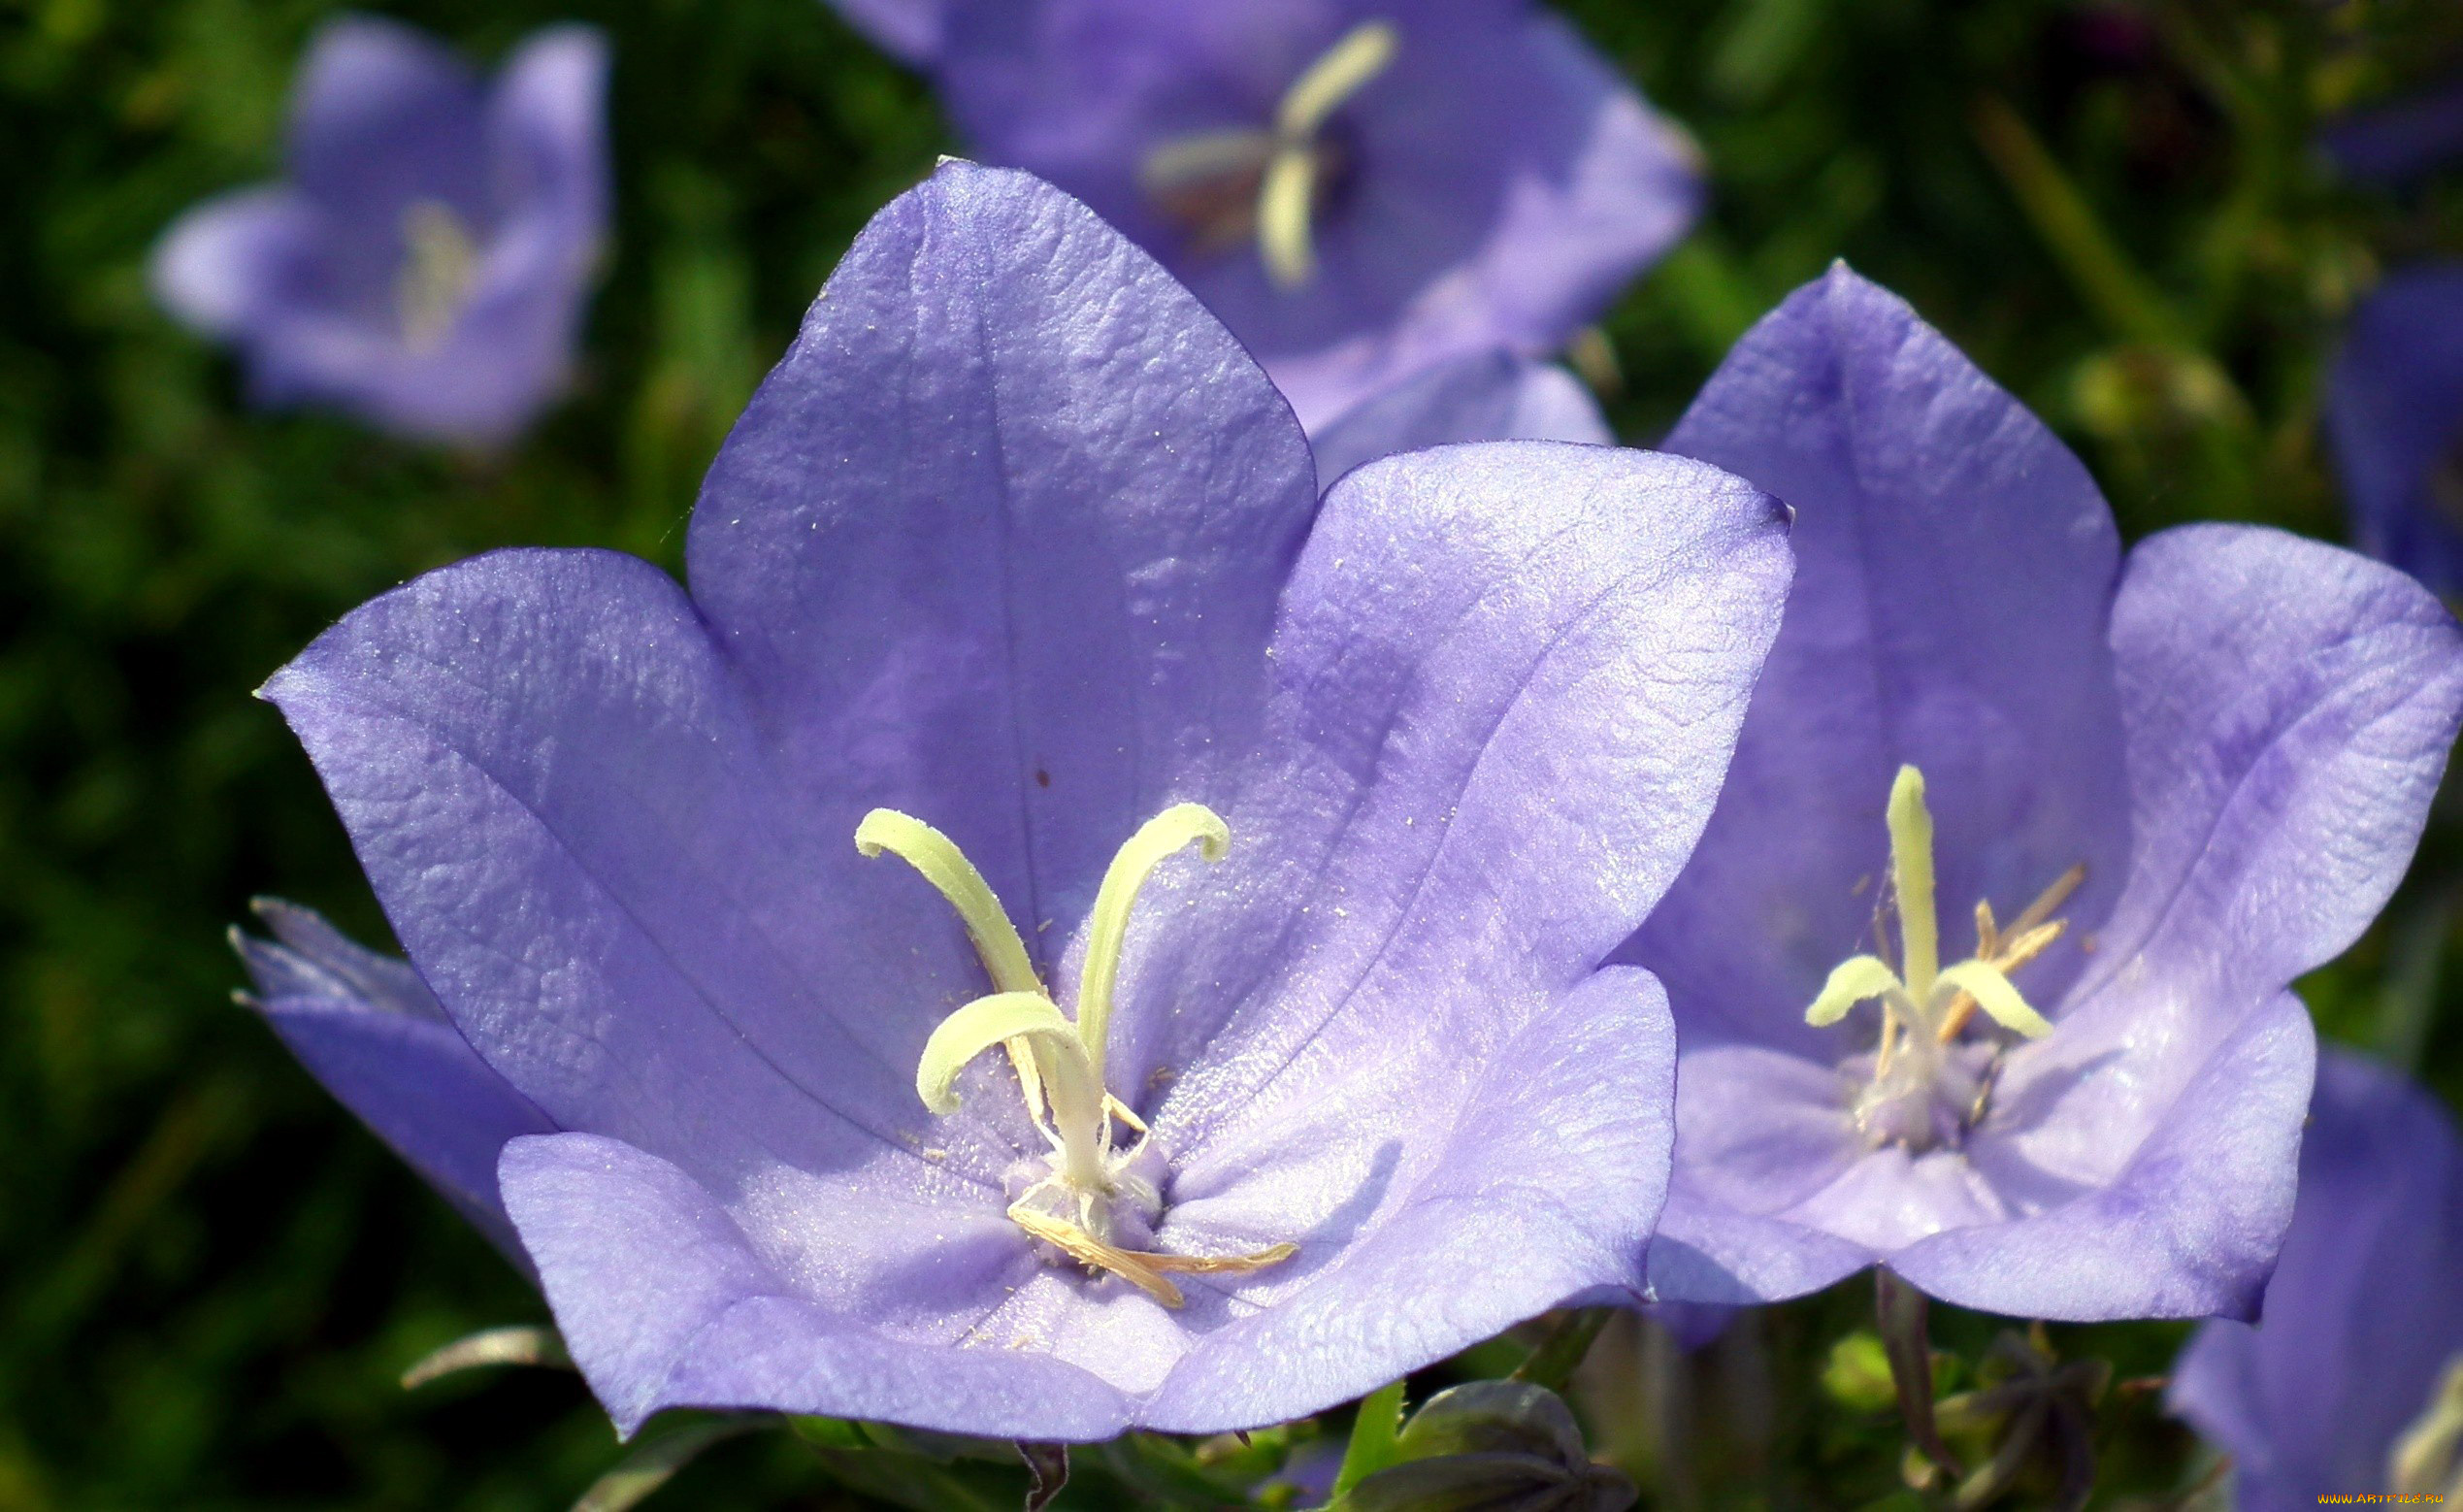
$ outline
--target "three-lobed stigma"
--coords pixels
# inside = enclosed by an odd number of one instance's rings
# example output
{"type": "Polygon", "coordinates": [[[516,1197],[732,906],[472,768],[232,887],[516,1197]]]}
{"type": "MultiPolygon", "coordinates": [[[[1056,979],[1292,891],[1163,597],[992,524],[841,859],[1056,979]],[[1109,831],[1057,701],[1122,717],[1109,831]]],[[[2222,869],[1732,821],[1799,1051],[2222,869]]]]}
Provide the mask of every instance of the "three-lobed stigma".
{"type": "Polygon", "coordinates": [[[1121,847],[1107,869],[1091,913],[1075,1020],[1063,1013],[1035,970],[1020,934],[980,873],[952,840],[927,824],[896,810],[874,809],[859,824],[854,842],[868,858],[894,852],[920,872],[953,905],[995,988],[951,1013],[931,1035],[918,1065],[916,1089],[927,1109],[944,1116],[957,1110],[956,1077],[977,1056],[1002,1045],[1015,1069],[1030,1118],[1051,1146],[1050,1157],[1014,1196],[1006,1216],[1060,1256],[1129,1281],[1169,1307],[1185,1300],[1169,1274],[1245,1273],[1274,1265],[1297,1252],[1289,1242],[1238,1257],[1191,1257],[1140,1249],[1131,1243],[1160,1213],[1165,1162],[1143,1121],[1107,1090],[1104,1078],[1108,1025],[1122,951],[1134,900],[1157,865],[1194,843],[1208,862],[1221,859],[1231,837],[1222,819],[1204,805],[1181,803],[1149,820],[1121,847]],[[1115,1129],[1127,1129],[1132,1140],[1124,1146],[1115,1129]]]}
{"type": "Polygon", "coordinates": [[[1897,968],[1877,954],[1856,955],[1834,968],[1804,1016],[1815,1027],[1833,1025],[1863,1001],[1880,1003],[1883,1021],[1868,1082],[1855,1101],[1855,1123],[1875,1143],[1902,1143],[1919,1150],[1957,1139],[1979,1115],[1990,1081],[1960,1049],[1960,1036],[1978,1011],[2024,1038],[2043,1038],[2053,1027],[2020,995],[2010,974],[2050,948],[2067,927],[2052,915],[2084,880],[2084,866],[2070,868],[2005,930],[1987,901],[1976,904],[1978,942],[1975,954],[1946,968],[1941,966],[1933,854],[1933,826],[1921,771],[1904,764],[1894,777],[1887,812],[1890,845],[1890,890],[1899,922],[1900,959],[1897,968]]]}
{"type": "Polygon", "coordinates": [[[1254,237],[1269,279],[1284,290],[1303,287],[1313,279],[1317,264],[1314,225],[1346,164],[1324,131],[1333,114],[1390,67],[1398,49],[1398,31],[1388,19],[1370,19],[1354,26],[1299,74],[1277,103],[1271,126],[1204,132],[1165,143],[1152,150],[1140,166],[1140,184],[1150,198],[1192,232],[1200,250],[1223,250],[1254,237]]]}

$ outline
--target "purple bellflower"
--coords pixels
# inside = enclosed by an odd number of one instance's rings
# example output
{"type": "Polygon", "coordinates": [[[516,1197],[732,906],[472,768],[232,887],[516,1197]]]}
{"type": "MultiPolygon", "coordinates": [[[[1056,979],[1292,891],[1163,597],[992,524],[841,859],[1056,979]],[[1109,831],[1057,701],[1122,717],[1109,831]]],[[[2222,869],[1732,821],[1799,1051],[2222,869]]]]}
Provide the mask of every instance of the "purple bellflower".
{"type": "MultiPolygon", "coordinates": [[[[521,1134],[553,1132],[555,1126],[473,1052],[409,963],[359,947],[310,909],[268,898],[253,905],[273,938],[254,938],[235,929],[231,937],[257,989],[244,996],[330,1091],[520,1264],[527,1265],[498,1194],[495,1169],[503,1143],[521,1134]]],[[[1525,439],[1609,444],[1609,428],[1586,390],[1564,371],[1493,351],[1457,360],[1358,407],[1316,440],[1316,476],[1330,480],[1378,457],[1461,441],[1525,439]]]]}
{"type": "Polygon", "coordinates": [[[2169,1405],[2234,1459],[2234,1504],[2243,1512],[2282,1512],[2316,1506],[2323,1493],[2463,1493],[2463,1146],[2450,1114],[2425,1090],[2358,1057],[2329,1049],[2320,1053],[2317,1082],[2301,1153],[2297,1202],[2257,1327],[2217,1319],[2203,1325],[2173,1371],[2169,1405]]]}
{"type": "Polygon", "coordinates": [[[1031,169],[1078,196],[1174,271],[1263,362],[1311,432],[1359,401],[1448,357],[1499,345],[1534,356],[1559,347],[1685,231],[1701,190],[1695,152],[1560,20],[1526,0],[1233,0],[1212,5],[1159,5],[1137,0],[948,0],[934,73],[956,125],[985,159],[1031,169]]]}
{"type": "Polygon", "coordinates": [[[1776,505],[1707,464],[1606,447],[1514,442],[1444,448],[1361,467],[1318,502],[1309,451],[1282,398],[1231,336],[1156,264],[1068,197],[1023,175],[954,163],[884,211],[851,249],[711,469],[689,534],[690,595],[650,565],[608,551],[504,551],[438,572],[363,606],[267,684],[321,772],[410,958],[476,1054],[561,1132],[511,1139],[497,1168],[502,1197],[577,1364],[624,1430],[668,1405],[770,1407],[1043,1440],[1255,1426],[1339,1402],[1560,1300],[1627,1279],[1662,1196],[1671,1128],[1672,1026],[1647,972],[1598,965],[1648,912],[1704,822],[1791,570],[1776,505]]]}
{"type": "Polygon", "coordinates": [[[841,18],[886,52],[909,64],[928,65],[940,49],[946,8],[945,0],[830,0],[841,18]]]}
{"type": "Polygon", "coordinates": [[[316,37],[294,88],[283,181],[228,193],[187,212],[161,239],[151,269],[158,299],[184,323],[240,349],[256,402],[327,404],[408,438],[491,445],[511,438],[563,387],[608,214],[608,160],[603,103],[608,49],[597,31],[568,24],[531,36],[487,87],[443,45],[398,22],[354,16],[328,24],[316,37]]]}
{"type": "Polygon", "coordinates": [[[2339,471],[2358,543],[2367,551],[2415,575],[2444,595],[2463,595],[2463,263],[2423,264],[2393,274],[2355,310],[2330,378],[2327,416],[2339,471]]]}
{"type": "Polygon", "coordinates": [[[1648,1272],[1660,1299],[1735,1305],[1796,1297],[1878,1263],[1944,1300],[2018,1316],[2074,1320],[2250,1312],[2289,1215],[2315,1037],[2288,981],[2338,953],[2371,919],[2406,868],[2463,708],[2463,639],[2447,610],[2407,577],[2360,556],[2265,529],[2197,524],[2160,533],[2122,556],[2110,511],[2080,461],[1897,298],[1840,267],[1795,294],[1742,340],[1669,440],[1670,449],[1737,470],[1795,508],[1799,575],[1718,808],[1690,868],[1626,953],[1666,981],[1682,1044],[1677,1167],[1648,1272]]]}
{"type": "Polygon", "coordinates": [[[231,937],[256,990],[246,998],[305,1066],[377,1134],[509,1256],[526,1265],[498,1194],[496,1167],[504,1143],[520,1135],[551,1133],[556,1126],[476,1055],[426,985],[407,963],[358,946],[312,910],[267,898],[253,906],[272,938],[251,937],[235,929],[231,937]]]}

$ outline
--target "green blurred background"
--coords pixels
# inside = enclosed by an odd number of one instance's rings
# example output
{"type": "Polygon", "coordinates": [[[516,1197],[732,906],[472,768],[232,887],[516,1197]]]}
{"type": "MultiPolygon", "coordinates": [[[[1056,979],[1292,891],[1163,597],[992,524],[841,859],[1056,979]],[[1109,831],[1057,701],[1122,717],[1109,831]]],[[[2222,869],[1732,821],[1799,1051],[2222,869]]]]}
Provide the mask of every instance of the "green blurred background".
{"type": "MultiPolygon", "coordinates": [[[[618,221],[575,395],[519,447],[492,459],[407,447],[324,416],[249,413],[228,363],[150,307],[143,263],[153,237],[187,203],[273,171],[289,70],[328,6],[314,0],[0,0],[0,1508],[549,1508],[566,1506],[617,1454],[606,1423],[573,1376],[522,1370],[401,1393],[397,1372],[434,1345],[485,1325],[544,1317],[527,1285],[324,1096],[229,994],[240,978],[221,934],[260,890],[311,903],[372,941],[385,933],[308,766],[252,687],[343,610],[412,574],[499,543],[612,543],[673,565],[705,463],[854,231],[951,146],[926,90],[809,0],[443,0],[384,8],[492,59],[532,26],[577,16],[611,33],[618,221]]],[[[2337,186],[2310,147],[2319,119],[2463,68],[2463,7],[2449,0],[2092,5],[2016,0],[1583,0],[1566,8],[1706,148],[1715,203],[1699,232],[1614,311],[1597,377],[1628,440],[1662,430],[1744,326],[1837,255],[1899,291],[2073,441],[2103,480],[2130,536],[2194,516],[2262,520],[2334,539],[2341,522],[2315,410],[2339,317],[2384,265],[2463,246],[2463,175],[2404,200],[2337,186]]],[[[1867,1506],[1893,1495],[1897,1427],[1857,1373],[1870,1293],[1857,1287],[1764,1317],[1690,1364],[1647,1339],[1615,1339],[1593,1366],[1593,1426],[1666,1505],[1867,1506]],[[1691,1414],[1702,1438],[1679,1464],[1654,1429],[1691,1414]]],[[[2388,918],[2346,960],[2304,985],[2327,1032],[2426,1068],[2449,1098],[2463,1089],[2463,1017],[2444,970],[2462,847],[2444,818],[2388,918]]],[[[718,1449],[655,1505],[861,1505],[780,1434],[718,1449]]],[[[2189,1443],[2140,1389],[2106,1403],[2107,1504],[2155,1507],[2195,1477],[2189,1443]]],[[[2110,1355],[2125,1378],[2161,1372],[2183,1329],[2054,1330],[2057,1349],[2110,1355]]],[[[1998,1324],[1937,1316],[1939,1337],[1973,1356],[1998,1324]]]]}

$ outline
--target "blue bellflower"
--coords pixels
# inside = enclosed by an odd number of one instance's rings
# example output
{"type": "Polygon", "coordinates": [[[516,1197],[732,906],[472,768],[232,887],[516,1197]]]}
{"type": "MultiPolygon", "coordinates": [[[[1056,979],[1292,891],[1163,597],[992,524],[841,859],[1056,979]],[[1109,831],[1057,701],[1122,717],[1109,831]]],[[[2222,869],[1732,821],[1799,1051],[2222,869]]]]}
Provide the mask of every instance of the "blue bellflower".
{"type": "Polygon", "coordinates": [[[331,22],[316,36],[293,91],[284,181],[236,191],[195,207],[170,228],[155,250],[151,275],[158,299],[186,325],[238,348],[257,403],[328,405],[402,437],[474,444],[499,444],[519,431],[565,384],[609,210],[603,97],[608,49],[597,31],[570,24],[533,34],[487,87],[445,47],[401,23],[357,16],[331,22]]]}
{"type": "Polygon", "coordinates": [[[1494,345],[1538,356],[1559,347],[1681,235],[1695,214],[1701,191],[1695,151],[1559,18],[1525,0],[1232,0],[1211,5],[1155,5],[1146,0],[952,0],[934,9],[939,38],[930,65],[954,123],[984,159],[1028,168],[1075,194],[1168,266],[1263,362],[1311,433],[1354,404],[1437,362],[1494,345]]]}
{"type": "Polygon", "coordinates": [[[1170,276],[1074,201],[1027,176],[954,163],[882,212],[845,258],[711,469],[688,537],[690,594],[650,565],[608,551],[504,551],[438,572],[363,606],[267,684],[318,768],[417,972],[478,1058],[556,1129],[504,1145],[498,1187],[577,1364],[622,1429],[668,1405],[779,1408],[1043,1440],[1247,1428],[1354,1397],[1559,1301],[1625,1281],[1660,1203],[1671,1137],[1672,1026],[1648,973],[1599,964],[1651,908],[1704,823],[1791,571],[1778,508],[1706,464],[1607,447],[1523,442],[1450,447],[1359,467],[1319,501],[1306,442],[1265,375],[1170,276]]]}
{"type": "Polygon", "coordinates": [[[2241,1512],[2291,1512],[2318,1505],[2324,1494],[2410,1493],[2424,1501],[2463,1494],[2463,1140],[2450,1114],[2426,1090],[2348,1052],[2323,1051],[2309,1127],[2301,1151],[2298,1200],[2257,1327],[2218,1319],[2202,1326],[2174,1369],[2168,1403],[2233,1460],[2234,1500],[2241,1512]]]}
{"type": "Polygon", "coordinates": [[[2314,1033],[2289,981],[2339,953],[2374,916],[2407,866],[2463,710],[2463,639],[2447,610],[2408,577],[2353,554],[2266,529],[2191,524],[2121,552],[2108,506],[2072,453],[1898,299],[1840,267],[1792,296],[1742,340],[1669,440],[1669,448],[1736,470],[1795,508],[1799,575],[1717,811],[1689,869],[1626,954],[1667,982],[1681,1041],[1676,1169],[1648,1276],[1661,1299],[1735,1305],[1796,1297],[1879,1263],[1938,1298],[2015,1316],[2074,1320],[2251,1311],[2291,1211],[2296,1155],[2313,1075],[2314,1033]]]}

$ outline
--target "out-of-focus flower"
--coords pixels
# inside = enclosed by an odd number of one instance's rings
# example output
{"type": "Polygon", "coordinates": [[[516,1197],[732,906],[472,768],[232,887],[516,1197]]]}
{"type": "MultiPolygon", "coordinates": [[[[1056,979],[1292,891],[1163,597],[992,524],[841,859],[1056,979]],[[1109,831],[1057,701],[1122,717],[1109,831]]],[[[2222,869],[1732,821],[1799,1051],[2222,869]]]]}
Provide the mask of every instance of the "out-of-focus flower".
{"type": "Polygon", "coordinates": [[[1534,356],[1559,347],[1684,231],[1701,191],[1695,152],[1559,18],[1525,0],[1232,0],[1211,5],[1155,5],[1146,0],[950,0],[934,71],[950,115],[985,159],[1029,168],[1070,191],[1166,262],[1261,360],[1311,432],[1363,399],[1440,360],[1499,345],[1534,356]]]}
{"type": "Polygon", "coordinates": [[[2448,595],[2463,594],[2463,264],[2428,264],[2395,273],[2366,298],[2354,312],[2330,379],[2327,415],[2339,470],[2360,546],[2448,595]]]}
{"type": "Polygon", "coordinates": [[[1605,447],[1506,442],[1393,458],[1352,473],[1319,504],[1306,442],[1264,374],[1168,275],[1068,197],[1026,176],[955,164],[886,209],[855,245],[711,469],[688,539],[691,596],[647,563],[603,551],[504,551],[436,573],[363,606],[267,684],[317,765],[409,955],[479,1056],[565,1132],[509,1144],[500,1185],[575,1360],[623,1428],[667,1405],[760,1406],[1042,1440],[1257,1426],[1341,1401],[1570,1296],[1625,1281],[1659,1204],[1670,1139],[1671,1030],[1655,981],[1598,962],[1642,920],[1705,820],[1790,569],[1777,507],[1706,464],[1605,447]]]}
{"type": "Polygon", "coordinates": [[[255,986],[250,1002],[306,1067],[356,1115],[517,1263],[523,1256],[497,1191],[496,1167],[503,1146],[513,1137],[553,1132],[555,1125],[476,1056],[410,965],[357,946],[314,911],[268,898],[253,906],[273,938],[252,937],[234,928],[231,938],[255,986]]]}
{"type": "Polygon", "coordinates": [[[2075,456],[1899,300],[1842,268],[1799,291],[1741,342],[1668,442],[1672,449],[1735,469],[1795,507],[1800,573],[1718,809],[1691,865],[1625,955],[1663,975],[1680,1023],[1679,1146],[1669,1203],[1648,1263],[1661,1298],[1747,1303],[1799,1296],[1878,1262],[1938,1298],[2021,1317],[2094,1319],[2251,1312],[2289,1215],[2315,1037],[2288,981],[2340,952],[2373,916],[2406,869],[2463,709],[2463,641],[2449,613],[2408,577],[2353,554],[2265,529],[2194,524],[2155,535],[2122,557],[2107,507],[2075,456]]]}
{"type": "Polygon", "coordinates": [[[2349,1054],[2323,1052],[2300,1166],[2298,1200],[2257,1328],[2219,1319],[2202,1327],[2174,1370],[2169,1404],[2233,1459],[2236,1505],[2244,1512],[2281,1512],[2315,1506],[2322,1493],[2458,1492],[2458,1432],[2463,1427],[2463,1143],[2447,1111],[2410,1080],[2349,1054]]]}
{"type": "Polygon", "coordinates": [[[568,24],[534,34],[487,87],[450,51],[413,28],[357,16],[330,23],[317,35],[293,92],[284,181],[236,191],[194,208],[171,227],[154,253],[156,295],[181,321],[239,349],[258,403],[332,405],[397,435],[468,444],[499,444],[517,433],[565,384],[608,211],[603,98],[608,49],[597,31],[568,24]]]}
{"type": "Polygon", "coordinates": [[[2347,116],[2321,132],[2321,144],[2335,164],[2355,180],[2398,186],[2463,156],[2463,78],[2424,93],[2347,116]]]}
{"type": "Polygon", "coordinates": [[[1565,370],[1493,349],[1457,358],[1361,403],[1311,437],[1319,480],[1329,485],[1356,467],[1380,457],[1452,443],[1496,440],[1537,440],[1610,444],[1614,436],[1588,390],[1565,370]]]}
{"type": "Polygon", "coordinates": [[[863,33],[885,51],[906,62],[926,66],[939,49],[946,9],[945,0],[830,0],[832,6],[850,26],[863,33]]]}

